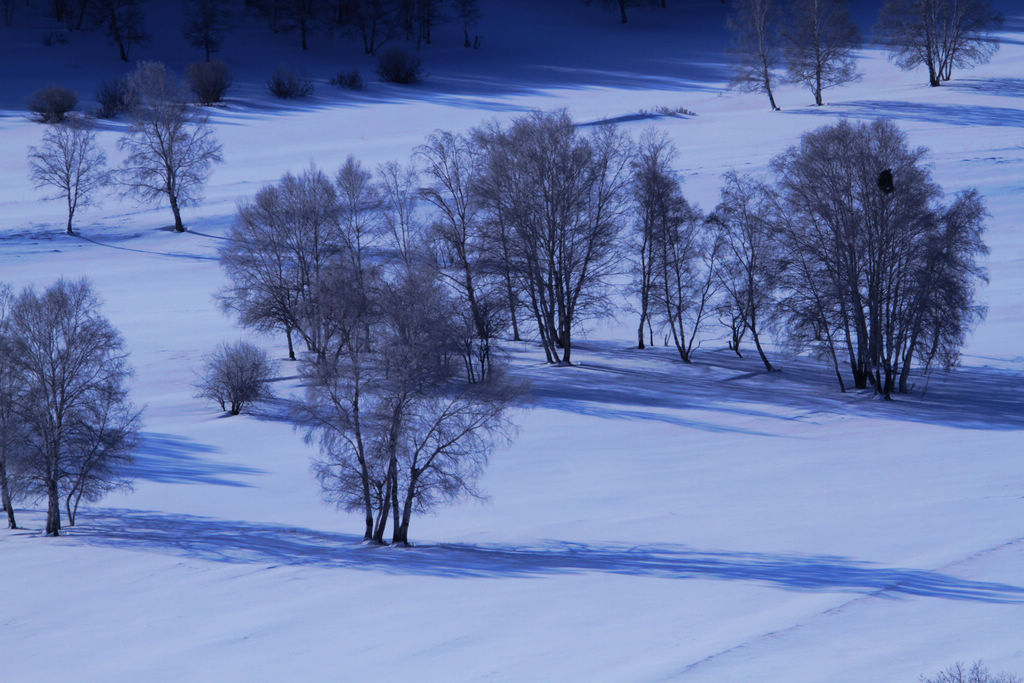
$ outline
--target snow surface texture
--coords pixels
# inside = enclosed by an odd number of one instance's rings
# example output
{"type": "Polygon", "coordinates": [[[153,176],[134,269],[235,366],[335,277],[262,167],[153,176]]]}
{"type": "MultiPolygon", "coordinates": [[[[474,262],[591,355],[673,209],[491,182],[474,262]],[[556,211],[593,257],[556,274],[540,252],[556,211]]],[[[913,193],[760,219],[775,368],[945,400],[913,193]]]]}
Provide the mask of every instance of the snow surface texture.
{"type": "MultiPolygon", "coordinates": [[[[27,119],[23,97],[50,81],[76,88],[86,99],[99,81],[125,69],[100,34],[73,34],[71,46],[41,46],[48,22],[22,11],[15,29],[0,29],[0,281],[45,286],[59,276],[89,276],[132,353],[134,399],[147,408],[134,494],[112,496],[82,512],[80,525],[59,539],[41,537],[42,512],[18,510],[27,531],[0,533],[0,680],[465,680],[914,681],[953,662],[981,658],[994,670],[1024,671],[1024,303],[1024,32],[1020,5],[1010,1],[1003,47],[989,66],[955,73],[949,85],[932,90],[921,72],[899,73],[876,49],[862,52],[863,81],[826,93],[827,107],[815,108],[807,90],[779,87],[780,113],[770,113],[765,97],[726,91],[721,5],[705,0],[672,3],[670,11],[637,10],[626,27],[594,5],[494,0],[483,3],[482,50],[464,50],[456,28],[441,30],[424,56],[429,79],[412,88],[379,84],[355,43],[314,36],[309,54],[299,52],[297,35],[270,36],[253,22],[229,38],[221,56],[236,72],[236,86],[212,118],[227,162],[215,170],[203,206],[186,211],[187,235],[168,232],[169,209],[138,207],[112,196],[75,218],[82,237],[63,236],[60,203],[43,203],[29,182],[25,151],[45,130],[27,119]],[[411,550],[360,546],[358,519],[322,505],[301,437],[271,413],[225,419],[191,396],[194,369],[219,340],[253,337],[221,313],[210,295],[223,284],[215,253],[240,197],[311,161],[332,171],[351,153],[371,165],[406,155],[436,127],[459,130],[536,108],[567,107],[578,121],[619,120],[634,135],[653,123],[679,146],[687,196],[707,210],[715,203],[723,171],[758,171],[806,130],[844,118],[891,117],[931,153],[935,177],[949,193],[976,185],[989,203],[990,286],[980,292],[990,316],[968,339],[963,370],[932,380],[926,395],[887,404],[835,390],[827,367],[805,359],[784,359],[784,372],[767,376],[755,358],[738,359],[709,337],[691,367],[675,362],[669,349],[631,350],[632,316],[592,324],[571,368],[545,367],[531,344],[509,345],[514,369],[534,382],[534,405],[516,416],[521,430],[513,446],[496,453],[482,483],[490,502],[468,502],[413,520],[411,550]],[[279,103],[263,93],[262,82],[281,61],[300,65],[315,81],[318,93],[308,102],[279,103]],[[331,89],[329,76],[357,64],[370,84],[360,93],[331,89]],[[662,106],[687,108],[697,117],[644,116],[662,106]]],[[[165,4],[167,30],[134,55],[180,67],[201,55],[181,45],[175,3],[165,4]]],[[[114,163],[123,121],[101,122],[99,140],[114,163]]],[[[277,393],[298,391],[285,363],[277,393]]],[[[283,358],[283,339],[256,338],[283,358]]]]}

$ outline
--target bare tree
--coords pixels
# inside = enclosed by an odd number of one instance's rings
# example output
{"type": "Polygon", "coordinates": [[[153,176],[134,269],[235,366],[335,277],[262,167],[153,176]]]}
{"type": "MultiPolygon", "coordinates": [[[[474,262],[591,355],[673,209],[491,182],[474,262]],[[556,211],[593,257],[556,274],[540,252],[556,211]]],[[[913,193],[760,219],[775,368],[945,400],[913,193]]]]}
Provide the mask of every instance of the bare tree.
{"type": "Polygon", "coordinates": [[[732,37],[731,51],[736,57],[736,73],[732,81],[733,85],[747,91],[767,93],[773,112],[779,110],[773,94],[772,83],[780,61],[780,48],[778,32],[778,11],[774,0],[735,0],[730,11],[728,24],[732,37]]]}
{"type": "Polygon", "coordinates": [[[780,232],[774,220],[777,203],[770,188],[754,178],[730,172],[726,174],[720,202],[709,219],[718,229],[718,239],[720,245],[717,280],[727,300],[728,310],[736,312],[741,331],[733,330],[733,348],[739,356],[739,343],[744,330],[750,332],[761,360],[767,370],[774,369],[763,348],[762,341],[766,326],[772,318],[776,292],[781,285],[781,272],[785,263],[780,250],[780,232]]]}
{"type": "Polygon", "coordinates": [[[849,15],[845,0],[795,0],[791,6],[789,25],[784,33],[787,43],[786,55],[788,72],[792,81],[806,85],[814,95],[816,105],[823,105],[822,91],[858,79],[854,52],[861,42],[859,32],[849,15]]]}
{"type": "Polygon", "coordinates": [[[633,175],[631,193],[635,217],[629,245],[634,279],[633,286],[638,299],[639,317],[637,332],[638,349],[645,349],[645,327],[653,346],[653,325],[652,294],[655,284],[655,233],[671,211],[668,202],[672,199],[677,182],[673,171],[667,164],[677,156],[677,151],[665,134],[650,129],[642,136],[633,164],[633,175]]]}
{"type": "Polygon", "coordinates": [[[889,50],[891,60],[906,71],[921,65],[927,66],[930,85],[934,87],[951,78],[953,66],[964,68],[987,62],[998,48],[998,41],[991,33],[1003,23],[1003,17],[993,9],[989,0],[886,0],[874,30],[877,42],[889,50]]]}
{"type": "Polygon", "coordinates": [[[251,202],[244,202],[220,252],[221,264],[232,283],[217,295],[224,307],[237,313],[242,324],[264,331],[283,331],[287,336],[290,359],[296,359],[292,336],[297,333],[311,353],[323,355],[333,331],[331,323],[322,313],[319,297],[330,267],[344,248],[338,226],[339,204],[336,186],[322,170],[312,167],[300,175],[286,174],[279,183],[262,188],[251,202]]]}
{"type": "Polygon", "coordinates": [[[140,0],[93,0],[90,5],[95,21],[104,28],[110,41],[118,47],[121,60],[125,62],[129,62],[129,53],[132,48],[147,41],[149,37],[143,26],[143,14],[140,0]]]}
{"type": "Polygon", "coordinates": [[[52,187],[60,192],[55,198],[65,198],[67,206],[67,234],[73,234],[72,221],[77,208],[91,204],[99,190],[109,183],[110,176],[106,168],[106,155],[96,144],[95,134],[75,122],[62,125],[50,127],[44,134],[41,147],[30,147],[28,155],[32,178],[37,188],[52,187]]]}
{"type": "Polygon", "coordinates": [[[381,202],[381,217],[384,227],[384,233],[399,260],[407,266],[411,265],[422,257],[425,246],[424,231],[418,212],[420,195],[419,188],[419,175],[413,166],[404,167],[393,161],[381,165],[378,170],[381,202]]]}
{"type": "Polygon", "coordinates": [[[99,312],[99,303],[87,282],[60,280],[40,295],[28,288],[18,297],[10,316],[17,368],[25,380],[26,389],[19,400],[18,416],[25,428],[25,443],[18,460],[30,494],[44,496],[48,502],[46,535],[60,534],[62,497],[72,526],[80,500],[96,500],[110,489],[129,486],[123,470],[135,446],[140,414],[129,403],[125,384],[131,373],[120,335],[99,312]]]}
{"type": "Polygon", "coordinates": [[[269,385],[275,371],[274,364],[262,349],[244,340],[232,344],[220,343],[213,352],[204,358],[204,364],[196,383],[197,397],[217,402],[221,409],[233,415],[237,415],[250,404],[272,397],[269,385]]]}
{"type": "Polygon", "coordinates": [[[498,136],[499,140],[489,144],[481,191],[499,212],[496,221],[511,226],[513,259],[517,263],[548,363],[571,363],[572,332],[586,316],[601,310],[608,303],[602,292],[619,261],[618,238],[626,216],[626,192],[629,182],[630,142],[612,126],[600,126],[587,135],[577,130],[564,110],[549,113],[537,112],[516,119],[508,130],[493,129],[491,137],[498,136]]]}
{"type": "Polygon", "coordinates": [[[779,177],[783,206],[778,215],[787,221],[785,238],[791,262],[800,269],[792,290],[799,303],[791,306],[790,331],[812,331],[829,342],[831,356],[846,355],[857,388],[871,387],[889,399],[895,390],[906,391],[910,368],[916,359],[927,369],[935,359],[947,366],[953,365],[967,329],[985,312],[974,303],[974,289],[985,275],[976,258],[987,251],[981,238],[986,213],[980,196],[972,190],[961,194],[950,206],[941,205],[941,193],[924,164],[925,149],[908,147],[905,134],[890,122],[881,120],[868,124],[841,123],[814,131],[772,163],[779,177]],[[889,193],[878,184],[879,169],[889,169],[896,182],[889,193]]]}
{"type": "Polygon", "coordinates": [[[327,499],[346,509],[361,510],[364,517],[364,540],[382,543],[390,520],[393,543],[408,544],[411,515],[465,494],[476,495],[474,484],[493,446],[509,437],[511,428],[504,414],[515,393],[493,375],[488,383],[473,385],[454,379],[452,324],[456,308],[437,279],[435,269],[401,265],[391,280],[377,280],[372,290],[373,306],[355,308],[344,303],[359,300],[357,279],[349,267],[339,268],[330,299],[341,306],[331,308],[340,326],[349,330],[340,353],[329,354],[330,361],[302,364],[310,388],[299,414],[307,428],[307,440],[319,442],[321,453],[314,466],[327,499]]]}
{"type": "Polygon", "coordinates": [[[10,312],[15,299],[10,286],[0,282],[0,506],[6,513],[9,529],[18,529],[13,505],[19,488],[18,456],[25,446],[25,430],[18,412],[26,387],[16,356],[14,339],[11,335],[10,312]]]}
{"type": "Polygon", "coordinates": [[[656,187],[651,235],[652,277],[651,298],[682,361],[690,363],[698,346],[698,332],[708,316],[712,313],[712,301],[716,293],[716,271],[720,244],[705,227],[702,215],[687,202],[682,193],[679,182],[671,168],[674,156],[671,148],[666,148],[660,158],[658,166],[651,169],[650,187],[656,187]]]}
{"type": "Polygon", "coordinates": [[[470,138],[439,130],[429,136],[426,144],[417,149],[417,158],[423,163],[424,171],[430,182],[422,191],[423,198],[434,207],[439,217],[433,232],[444,261],[452,266],[440,272],[454,288],[465,305],[471,332],[468,339],[467,376],[470,382],[486,379],[489,369],[492,342],[501,327],[495,316],[500,309],[500,294],[496,293],[497,283],[488,277],[485,266],[486,235],[481,203],[474,190],[479,162],[470,138]]]}
{"type": "Polygon", "coordinates": [[[220,50],[224,38],[231,29],[234,19],[229,2],[225,0],[187,0],[185,6],[185,13],[186,19],[183,29],[184,34],[189,43],[193,46],[204,50],[205,62],[210,62],[211,54],[220,50]]]}
{"type": "Polygon", "coordinates": [[[130,78],[136,99],[129,131],[119,139],[119,146],[126,154],[120,178],[125,190],[145,201],[168,200],[173,213],[175,230],[182,233],[185,229],[180,212],[180,208],[200,202],[203,187],[215,163],[222,162],[222,147],[216,140],[204,112],[189,104],[185,87],[158,63],[144,62],[137,67],[130,78]]]}
{"type": "Polygon", "coordinates": [[[469,48],[473,43],[470,39],[470,30],[476,27],[481,18],[481,11],[479,7],[479,0],[451,0],[455,13],[462,25],[464,36],[464,47],[469,48]]]}

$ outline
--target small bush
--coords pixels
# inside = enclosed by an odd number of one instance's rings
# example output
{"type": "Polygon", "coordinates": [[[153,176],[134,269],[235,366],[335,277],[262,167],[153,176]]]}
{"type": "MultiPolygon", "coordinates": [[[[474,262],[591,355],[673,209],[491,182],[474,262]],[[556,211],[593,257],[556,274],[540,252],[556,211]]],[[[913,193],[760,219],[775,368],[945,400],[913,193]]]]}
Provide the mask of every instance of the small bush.
{"type": "Polygon", "coordinates": [[[992,674],[986,666],[980,660],[975,662],[967,669],[960,661],[931,678],[926,678],[922,675],[919,680],[923,683],[1022,683],[1022,679],[1012,674],[1004,672],[997,674],[992,674]]]}
{"type": "Polygon", "coordinates": [[[42,41],[44,46],[49,47],[56,45],[63,45],[69,42],[66,34],[62,31],[53,31],[45,34],[42,41]]]}
{"type": "Polygon", "coordinates": [[[189,88],[196,96],[199,102],[204,105],[211,105],[222,101],[224,95],[233,82],[232,76],[227,66],[221,61],[195,63],[190,65],[186,68],[186,78],[189,88]]]}
{"type": "Polygon", "coordinates": [[[196,384],[197,392],[196,397],[208,399],[217,402],[221,409],[237,415],[249,404],[272,397],[268,384],[275,371],[275,365],[263,350],[243,340],[234,344],[222,343],[213,352],[205,358],[205,365],[196,384]]]}
{"type": "Polygon", "coordinates": [[[109,119],[131,110],[134,99],[126,78],[102,82],[97,90],[95,95],[99,108],[96,114],[99,118],[109,119]]]}
{"type": "Polygon", "coordinates": [[[39,121],[46,123],[60,123],[66,118],[67,113],[74,109],[78,102],[78,95],[73,91],[57,86],[50,86],[35,92],[29,100],[28,107],[36,116],[39,121]]]}
{"type": "Polygon", "coordinates": [[[346,71],[342,71],[331,78],[330,83],[336,86],[353,90],[360,90],[364,88],[364,80],[357,69],[346,71]]]}
{"type": "Polygon", "coordinates": [[[419,57],[399,47],[394,47],[384,52],[379,56],[377,72],[383,81],[401,84],[409,84],[417,82],[422,78],[421,61],[419,57]]]}
{"type": "Polygon", "coordinates": [[[310,96],[313,92],[313,85],[309,80],[284,67],[279,67],[267,82],[267,87],[271,94],[280,99],[298,99],[310,96]]]}

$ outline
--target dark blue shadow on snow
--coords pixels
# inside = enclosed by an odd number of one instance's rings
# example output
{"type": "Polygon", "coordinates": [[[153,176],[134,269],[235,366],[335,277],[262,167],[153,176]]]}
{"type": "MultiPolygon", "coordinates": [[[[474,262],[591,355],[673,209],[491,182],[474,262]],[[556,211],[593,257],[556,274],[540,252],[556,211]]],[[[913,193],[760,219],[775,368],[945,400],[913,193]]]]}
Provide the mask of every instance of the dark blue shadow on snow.
{"type": "Polygon", "coordinates": [[[300,566],[377,571],[398,575],[421,575],[441,577],[522,578],[577,574],[613,574],[677,580],[694,579],[754,582],[793,591],[826,591],[883,595],[889,597],[916,596],[995,603],[1024,604],[1024,588],[1005,584],[968,580],[933,571],[889,567],[838,556],[782,554],[700,550],[677,544],[627,546],[550,541],[538,546],[447,544],[388,550],[360,543],[360,537],[299,528],[128,510],[104,509],[85,511],[70,538],[88,545],[160,552],[202,560],[245,565],[300,566]]]}
{"type": "MultiPolygon", "coordinates": [[[[683,364],[671,349],[652,348],[642,351],[619,344],[588,341],[574,344],[574,358],[581,364],[573,367],[555,367],[536,364],[522,372],[530,382],[533,401],[539,406],[611,419],[650,420],[707,431],[769,436],[772,423],[789,423],[780,433],[792,437],[792,422],[807,422],[831,415],[854,415],[897,422],[927,423],[969,429],[1024,430],[1024,373],[982,367],[961,367],[949,373],[937,372],[929,380],[918,375],[911,377],[911,392],[892,401],[879,400],[871,390],[840,392],[828,364],[804,357],[776,357],[772,359],[781,372],[766,372],[751,349],[743,359],[724,349],[698,351],[693,364],[683,364]],[[757,431],[742,423],[724,424],[708,415],[715,413],[760,419],[757,431]]],[[[523,347],[517,353],[535,358],[536,351],[523,347]]]]}
{"type": "Polygon", "coordinates": [[[140,446],[135,455],[134,462],[129,468],[127,474],[133,478],[162,483],[179,484],[205,484],[238,487],[248,487],[252,485],[232,477],[263,474],[262,470],[246,466],[218,461],[206,456],[214,455],[220,452],[218,448],[175,435],[147,432],[143,432],[140,446]]]}
{"type": "Polygon", "coordinates": [[[866,100],[841,102],[825,107],[808,107],[785,110],[788,114],[821,115],[832,117],[836,115],[863,118],[889,118],[897,120],[914,121],[960,126],[984,126],[1024,128],[1024,110],[1016,107],[1000,107],[977,105],[964,105],[931,103],[915,103],[900,101],[883,101],[866,100]]]}

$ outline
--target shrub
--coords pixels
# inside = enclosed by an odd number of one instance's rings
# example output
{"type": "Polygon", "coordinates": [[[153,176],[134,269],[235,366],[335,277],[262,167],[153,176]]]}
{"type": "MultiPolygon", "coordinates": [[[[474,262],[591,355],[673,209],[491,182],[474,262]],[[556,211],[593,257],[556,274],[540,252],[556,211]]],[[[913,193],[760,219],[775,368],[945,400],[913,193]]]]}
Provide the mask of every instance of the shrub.
{"type": "Polygon", "coordinates": [[[73,91],[57,86],[49,86],[35,92],[29,99],[28,107],[36,116],[39,121],[46,123],[58,123],[64,120],[68,112],[74,109],[78,102],[78,95],[73,91]]]}
{"type": "Polygon", "coordinates": [[[196,384],[197,392],[196,397],[208,399],[217,402],[221,408],[236,416],[247,406],[259,400],[270,398],[271,393],[267,384],[275,372],[275,365],[263,350],[243,340],[234,344],[222,343],[213,352],[205,358],[205,365],[196,384]]]}
{"type": "Polygon", "coordinates": [[[421,79],[421,61],[419,57],[399,47],[394,47],[384,52],[379,56],[377,72],[383,81],[401,84],[409,84],[417,82],[421,79]]]}
{"type": "Polygon", "coordinates": [[[110,119],[130,110],[134,99],[127,81],[125,78],[102,82],[98,88],[95,95],[99,108],[96,114],[99,118],[110,119]]]}
{"type": "Polygon", "coordinates": [[[229,69],[223,62],[214,61],[197,63],[189,65],[186,70],[186,78],[189,88],[196,96],[199,102],[204,105],[211,105],[222,101],[224,95],[233,82],[232,76],[229,69]]]}
{"type": "Polygon", "coordinates": [[[353,90],[361,90],[364,86],[364,80],[357,69],[353,69],[348,71],[342,71],[331,78],[330,83],[336,86],[353,90]]]}
{"type": "Polygon", "coordinates": [[[923,683],[1022,683],[1022,678],[1005,672],[993,675],[980,660],[975,662],[967,669],[962,663],[958,662],[942,671],[932,678],[926,678],[922,675],[919,680],[923,683]]]}
{"type": "Polygon", "coordinates": [[[44,46],[49,47],[55,45],[64,45],[69,42],[66,34],[62,31],[54,31],[44,34],[42,42],[44,46]]]}
{"type": "Polygon", "coordinates": [[[267,82],[267,87],[271,94],[280,99],[298,99],[310,96],[313,92],[313,85],[309,80],[284,67],[279,67],[267,82]]]}

